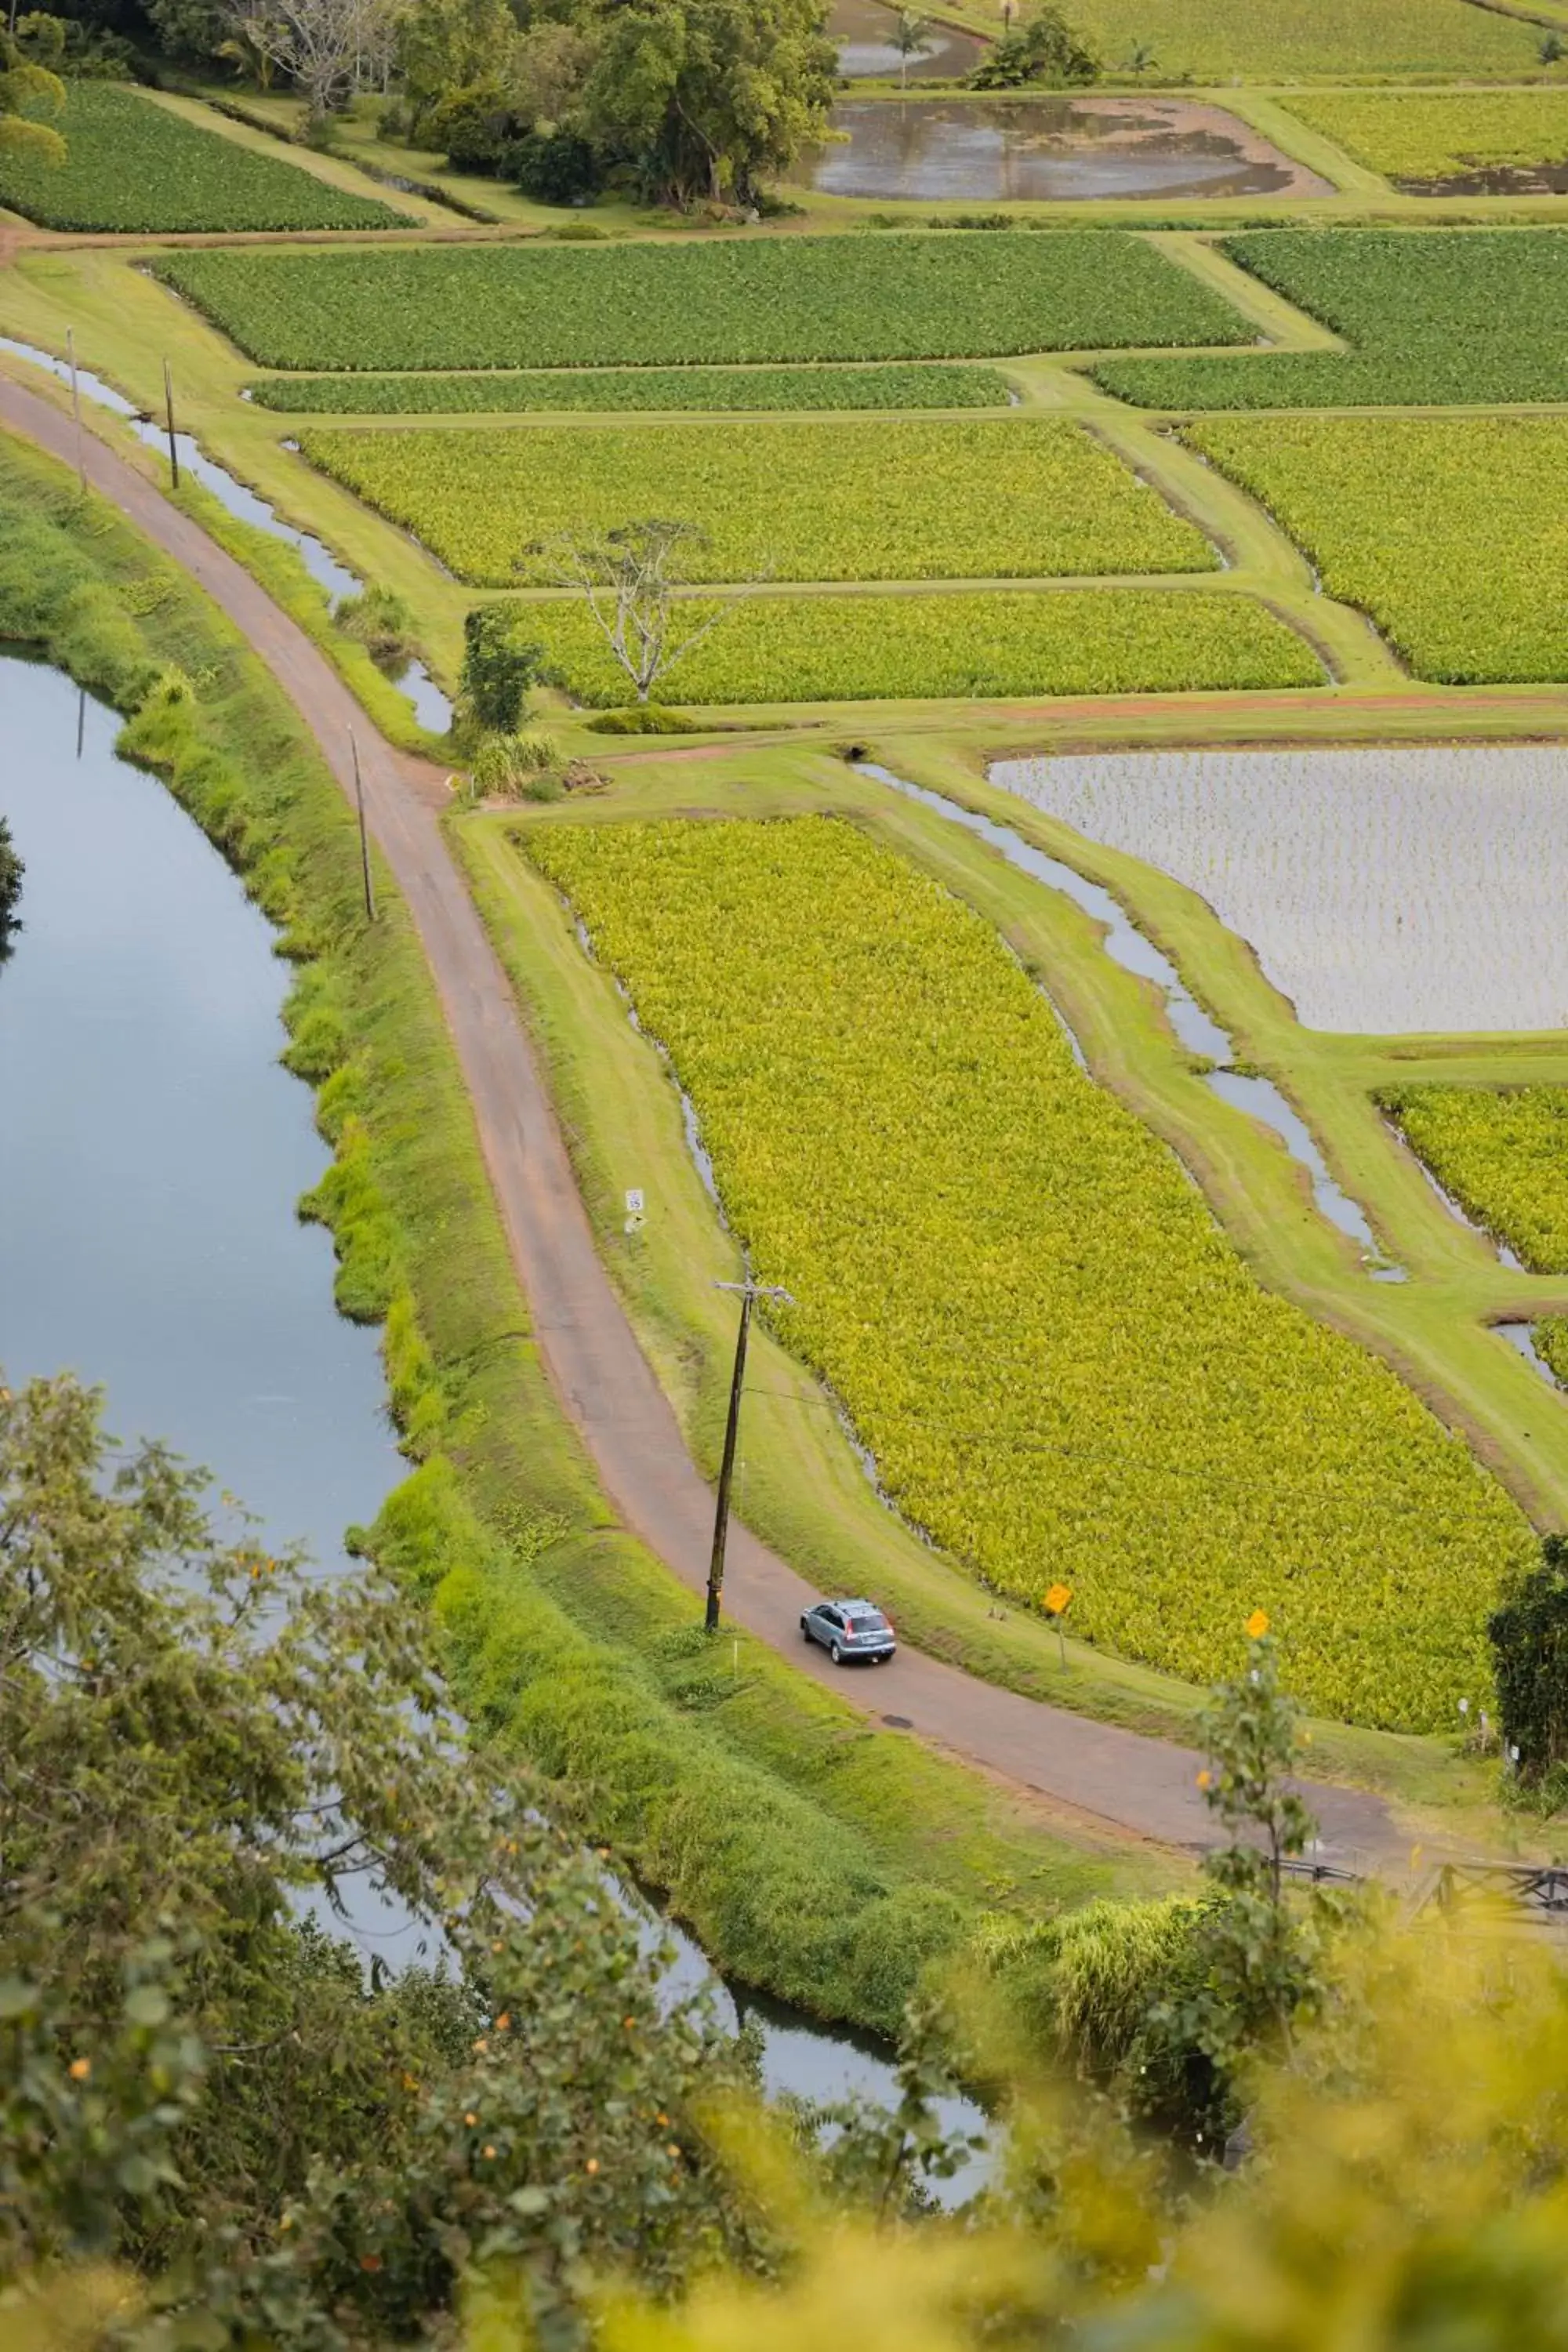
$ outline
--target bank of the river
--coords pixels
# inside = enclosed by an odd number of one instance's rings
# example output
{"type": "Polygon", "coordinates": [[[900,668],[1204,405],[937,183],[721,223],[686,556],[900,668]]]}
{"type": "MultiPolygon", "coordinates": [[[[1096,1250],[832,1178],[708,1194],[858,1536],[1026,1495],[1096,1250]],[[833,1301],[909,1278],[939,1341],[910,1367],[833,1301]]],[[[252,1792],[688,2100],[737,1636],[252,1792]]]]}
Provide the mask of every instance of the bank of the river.
{"type": "Polygon", "coordinates": [[[1051,1834],[977,1777],[902,1741],[874,1738],[834,1695],[814,1688],[750,1642],[715,1654],[663,1571],[607,1518],[544,1387],[479,1157],[470,1117],[417,942],[384,874],[379,922],[363,921],[353,819],[289,707],[218,614],[123,524],[47,462],[8,442],[0,452],[0,499],[7,508],[0,563],[0,622],[138,714],[127,735],[239,866],[301,967],[289,1008],[292,1066],[320,1084],[320,1117],[337,1155],[315,1197],[339,1241],[339,1303],[362,1320],[384,1318],[386,1367],[406,1448],[419,1465],[382,1514],[376,1545],[434,1599],[461,1700],[475,1720],[547,1774],[553,1800],[620,1850],[731,1974],[828,2016],[887,2030],[926,1963],[962,1946],[994,1903],[1031,1918],[1098,1894],[1146,1887],[1150,1872],[1051,1834]],[[175,661],[198,688],[154,687],[160,667],[175,661]]]}

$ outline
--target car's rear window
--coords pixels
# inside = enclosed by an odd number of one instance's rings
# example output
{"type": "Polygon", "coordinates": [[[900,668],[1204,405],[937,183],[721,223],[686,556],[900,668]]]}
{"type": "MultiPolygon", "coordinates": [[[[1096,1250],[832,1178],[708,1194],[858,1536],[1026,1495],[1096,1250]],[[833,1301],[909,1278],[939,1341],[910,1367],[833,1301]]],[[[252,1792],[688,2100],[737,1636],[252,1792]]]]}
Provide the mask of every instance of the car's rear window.
{"type": "Polygon", "coordinates": [[[888,1621],[879,1612],[867,1611],[850,1613],[848,1622],[858,1630],[872,1631],[886,1630],[888,1621]]]}

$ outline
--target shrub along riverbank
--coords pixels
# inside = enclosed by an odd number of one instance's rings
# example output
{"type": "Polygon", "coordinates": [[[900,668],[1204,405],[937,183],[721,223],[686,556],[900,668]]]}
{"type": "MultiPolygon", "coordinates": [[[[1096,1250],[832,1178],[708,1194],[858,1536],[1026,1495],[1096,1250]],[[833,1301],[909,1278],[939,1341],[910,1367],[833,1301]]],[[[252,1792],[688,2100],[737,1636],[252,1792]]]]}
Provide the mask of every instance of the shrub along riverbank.
{"type": "Polygon", "coordinates": [[[550,1774],[559,1808],[663,1894],[723,1969],[824,2015],[891,2031],[924,1966],[965,1945],[997,1903],[1023,1922],[1104,1894],[1148,1892],[1170,1872],[1136,1855],[1110,1857],[1047,1832],[981,1779],[901,1739],[872,1734],[848,1707],[746,1640],[718,1655],[693,1627],[691,1604],[651,1558],[610,1523],[584,1459],[550,1398],[488,1187],[455,1059],[407,913],[384,875],[379,923],[362,922],[353,819],[292,710],[222,617],[106,507],[80,499],[67,475],[15,442],[0,441],[0,635],[37,644],[94,691],[132,713],[123,749],[154,767],[243,876],[300,971],[289,1008],[289,1066],[319,1087],[319,1117],[338,1157],[308,1206],[334,1230],[342,1310],[384,1324],[388,1381],[413,1470],[367,1540],[431,1598],[458,1698],[477,1726],[550,1774]]]}

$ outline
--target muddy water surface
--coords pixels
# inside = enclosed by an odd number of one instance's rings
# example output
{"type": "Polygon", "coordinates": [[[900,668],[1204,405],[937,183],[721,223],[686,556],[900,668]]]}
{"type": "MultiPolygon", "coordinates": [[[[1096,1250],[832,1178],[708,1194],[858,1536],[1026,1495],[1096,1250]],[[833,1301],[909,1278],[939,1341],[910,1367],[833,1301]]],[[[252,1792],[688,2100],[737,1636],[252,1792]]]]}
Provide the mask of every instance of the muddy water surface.
{"type": "MultiPolygon", "coordinates": [[[[837,46],[839,74],[847,79],[904,78],[905,65],[891,39],[897,12],[877,0],[836,0],[827,22],[827,35],[837,46]]],[[[984,53],[985,43],[948,25],[928,19],[921,53],[908,58],[907,80],[959,79],[972,72],[984,53]]]]}
{"type": "Polygon", "coordinates": [[[833,110],[833,129],[843,136],[807,155],[795,174],[821,193],[857,197],[985,203],[1178,195],[1316,194],[1329,193],[1328,184],[1282,155],[1249,127],[1219,108],[1173,98],[989,98],[847,100],[833,110]]]}

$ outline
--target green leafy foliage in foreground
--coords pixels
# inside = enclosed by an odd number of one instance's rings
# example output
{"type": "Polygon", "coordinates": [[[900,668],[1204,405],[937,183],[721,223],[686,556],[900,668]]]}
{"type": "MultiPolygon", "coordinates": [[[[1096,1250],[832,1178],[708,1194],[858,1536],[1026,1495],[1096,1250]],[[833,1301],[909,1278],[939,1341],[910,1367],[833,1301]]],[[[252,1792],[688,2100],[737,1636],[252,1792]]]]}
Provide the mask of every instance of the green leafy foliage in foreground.
{"type": "Polygon", "coordinates": [[[1452,683],[1548,680],[1568,677],[1568,515],[1560,492],[1568,455],[1568,421],[1562,417],[1467,417],[1201,419],[1184,427],[1185,437],[1262,501],[1312,559],[1330,594],[1367,610],[1419,677],[1452,683]]]}
{"type": "Polygon", "coordinates": [[[1031,1601],[1065,1581],[1081,1634],[1199,1680],[1237,1661],[1242,1617],[1255,1602],[1274,1613],[1293,1688],[1317,1710],[1407,1729],[1449,1723],[1458,1696],[1485,1686],[1484,1615],[1507,1571],[1531,1554],[1529,1532],[1512,1504],[1385,1366],[1256,1283],[1167,1147],[1077,1067],[1060,1027],[1028,975],[979,917],[905,861],[839,819],[773,823],[535,824],[522,835],[531,857],[569,898],[693,1099],[730,1219],[762,1277],[793,1293],[779,1330],[843,1401],[891,1496],[910,1518],[998,1588],[1031,1601]]]}
{"type": "Polygon", "coordinates": [[[733,241],[700,247],[650,241],[590,248],[539,245],[474,248],[410,247],[382,253],[185,252],[163,257],[158,270],[261,364],[280,368],[397,370],[964,357],[1058,349],[1251,341],[1254,330],[1229,305],[1146,243],[1117,230],[1004,236],[981,233],[733,241]]]}
{"type": "Polygon", "coordinates": [[[64,110],[52,123],[67,140],[67,161],[58,168],[26,152],[0,150],[0,203],[50,228],[78,231],[220,231],[308,228],[371,228],[406,226],[405,218],[380,202],[340,190],[281,158],[254,152],[225,135],[197,127],[133,90],[104,81],[72,80],[64,110]]]}
{"type": "Polygon", "coordinates": [[[1107,390],[1142,406],[1187,410],[1552,402],[1568,399],[1568,347],[1560,322],[1568,311],[1568,232],[1553,229],[1476,230],[1268,230],[1226,241],[1226,253],[1344,337],[1349,352],[1283,352],[1211,357],[1114,359],[1097,365],[1095,377],[1107,390]]]}
{"type": "Polygon", "coordinates": [[[705,536],[690,543],[686,576],[698,581],[994,578],[1217,569],[1218,559],[1203,535],[1078,425],[1058,420],[899,420],[886,423],[821,421],[616,425],[312,430],[301,436],[304,456],[420,539],[458,577],[481,584],[561,583],[559,537],[589,538],[641,515],[675,515],[705,536]]]}
{"type": "Polygon", "coordinates": [[[1568,89],[1381,91],[1346,90],[1291,94],[1289,111],[1331,139],[1363,164],[1403,184],[1418,184],[1483,171],[1519,171],[1568,161],[1568,89]]]}
{"type": "Polygon", "coordinates": [[[632,2297],[609,2312],[600,2343],[609,2352],[990,2352],[997,2345],[1085,2344],[1100,2352],[1423,2352],[1446,2343],[1491,2352],[1561,2352],[1563,2241],[1568,2234],[1568,2010],[1563,1974],[1541,1937],[1485,1926],[1469,1934],[1353,1934],[1341,1940],[1318,2021],[1305,2021],[1275,2062],[1257,2066],[1247,2083],[1247,2161],[1183,2190],[1147,2144],[1140,2147],[1088,2084],[1035,2084],[1018,2102],[1001,2199],[957,2228],[873,2232],[826,2218],[782,2285],[714,2277],[672,2313],[632,2297]]]}
{"type": "MultiPolygon", "coordinates": [[[[1324,682],[1323,667],[1310,647],[1263,605],[1236,593],[1108,588],[817,596],[757,595],[743,603],[659,679],[660,697],[689,705],[1120,693],[1317,686],[1324,682]]],[[[543,643],[550,659],[579,701],[611,709],[626,700],[626,683],[583,604],[541,604],[525,607],[518,626],[543,643]]]]}
{"type": "Polygon", "coordinates": [[[1393,1117],[1408,1143],[1468,1216],[1513,1250],[1528,1269],[1542,1274],[1568,1274],[1568,1087],[1544,1085],[1498,1088],[1437,1084],[1400,1086],[1379,1092],[1379,1106],[1393,1117]]]}
{"type": "Polygon", "coordinates": [[[203,2309],[236,2334],[318,2345],[416,2335],[448,2305],[472,2251],[519,2270],[553,2341],[574,2338],[576,2265],[590,2249],[668,2287],[709,2252],[744,2250],[747,2231],[691,2121],[701,2095],[739,2080],[736,2053],[699,2013],[661,2019],[657,1973],[593,1861],[547,1823],[526,1775],[493,1780],[454,1741],[412,1604],[370,1571],[334,1582],[213,1523],[205,1479],[152,1446],[126,1457],[103,1440],[95,1398],[64,1378],[0,1393],[0,1634],[9,1770],[0,1780],[5,1886],[0,1911],[0,2284],[67,2254],[128,2256],[153,2276],[199,2278],[203,2309]],[[300,1920],[301,1904],[351,1901],[357,1886],[402,1908],[447,1958],[366,1983],[359,1954],[300,1920]]]}
{"type": "Polygon", "coordinates": [[[403,414],[519,413],[535,410],[639,411],[895,410],[1007,406],[1007,381],[994,370],[972,365],[895,365],[852,367],[661,368],[385,375],[278,376],[258,379],[248,388],[258,404],[292,413],[403,414]]]}

